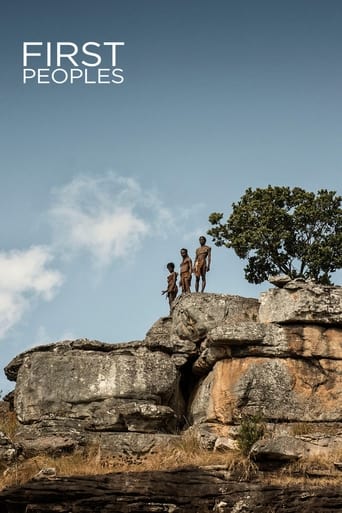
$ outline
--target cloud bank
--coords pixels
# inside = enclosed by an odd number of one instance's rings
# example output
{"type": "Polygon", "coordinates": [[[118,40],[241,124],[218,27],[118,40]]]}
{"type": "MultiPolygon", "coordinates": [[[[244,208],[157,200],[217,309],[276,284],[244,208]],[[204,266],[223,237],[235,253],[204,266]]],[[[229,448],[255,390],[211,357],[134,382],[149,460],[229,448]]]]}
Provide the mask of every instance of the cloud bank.
{"type": "Polygon", "coordinates": [[[21,320],[33,301],[41,300],[46,301],[51,300],[57,292],[64,279],[60,271],[51,268],[53,258],[55,268],[60,257],[81,258],[85,255],[90,255],[93,265],[104,268],[116,260],[131,258],[135,256],[146,239],[154,237],[166,238],[171,231],[178,232],[184,228],[184,222],[191,218],[202,205],[194,205],[186,209],[173,206],[171,211],[161,200],[157,192],[149,189],[143,189],[135,179],[128,177],[121,177],[111,172],[103,175],[91,176],[78,176],[62,187],[52,191],[52,206],[45,215],[52,229],[52,242],[50,246],[33,246],[29,249],[0,252],[0,338],[4,338],[10,329],[21,320]]]}
{"type": "Polygon", "coordinates": [[[52,258],[49,248],[41,246],[35,246],[21,251],[15,250],[7,252],[0,252],[0,338],[4,337],[14,324],[20,321],[24,313],[27,309],[33,298],[40,298],[46,300],[51,300],[62,283],[62,275],[58,271],[47,268],[52,258]]]}
{"type": "Polygon", "coordinates": [[[165,229],[172,225],[173,219],[169,210],[165,208],[155,192],[143,190],[135,179],[122,177],[109,173],[99,177],[82,176],[74,179],[63,187],[54,191],[54,199],[53,206],[50,210],[50,215],[56,241],[65,251],[74,253],[84,251],[90,254],[95,262],[99,265],[108,265],[112,260],[129,256],[135,253],[140,247],[144,239],[153,235],[161,235],[165,229]]]}

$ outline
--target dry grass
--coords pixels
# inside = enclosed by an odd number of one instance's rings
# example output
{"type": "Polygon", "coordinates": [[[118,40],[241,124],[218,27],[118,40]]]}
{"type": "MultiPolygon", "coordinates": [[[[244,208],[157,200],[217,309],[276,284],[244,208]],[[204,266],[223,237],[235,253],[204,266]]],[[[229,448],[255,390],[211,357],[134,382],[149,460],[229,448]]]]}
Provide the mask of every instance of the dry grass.
{"type": "Polygon", "coordinates": [[[292,486],[307,487],[313,487],[322,488],[336,486],[342,486],[342,476],[338,475],[327,477],[314,477],[292,476],[281,474],[276,475],[274,474],[265,477],[265,484],[277,486],[284,488],[292,486]]]}
{"type": "Polygon", "coordinates": [[[342,451],[337,451],[333,455],[317,456],[310,456],[306,458],[302,458],[284,468],[284,472],[291,476],[300,476],[306,478],[310,478],[314,476],[318,476],[327,477],[331,476],[338,475],[338,473],[334,464],[336,462],[342,462],[342,451]]]}
{"type": "MultiPolygon", "coordinates": [[[[17,463],[6,470],[0,480],[0,489],[13,485],[19,485],[33,478],[43,468],[54,468],[58,477],[66,476],[99,475],[116,472],[159,471],[175,469],[190,466],[199,467],[218,466],[229,472],[233,480],[248,481],[257,477],[261,478],[255,463],[238,451],[218,452],[208,451],[202,448],[197,437],[194,432],[188,430],[184,435],[164,448],[140,457],[133,455],[125,454],[110,456],[103,454],[99,447],[92,447],[85,453],[75,453],[54,458],[42,455],[17,463]]],[[[333,458],[317,458],[303,459],[285,467],[277,473],[271,473],[267,479],[267,483],[284,486],[307,484],[321,486],[335,485],[342,483],[342,473],[337,471],[334,465],[334,461],[342,461],[342,452],[339,454],[335,453],[333,458]]]]}
{"type": "Polygon", "coordinates": [[[292,435],[297,436],[301,436],[310,435],[316,433],[318,433],[333,436],[338,430],[338,428],[328,424],[324,424],[320,423],[321,424],[306,422],[300,422],[298,423],[294,423],[291,430],[292,435]]]}
{"type": "Polygon", "coordinates": [[[200,467],[215,466],[223,467],[233,475],[235,479],[248,480],[257,469],[252,461],[237,452],[226,452],[222,453],[209,451],[202,448],[196,436],[189,430],[178,440],[161,449],[149,454],[140,457],[126,454],[111,456],[105,456],[98,447],[91,448],[85,453],[77,453],[55,457],[51,457],[44,455],[37,456],[15,464],[8,468],[0,479],[0,489],[13,485],[23,484],[37,475],[42,468],[54,468],[58,477],[67,476],[98,475],[116,472],[160,471],[180,468],[190,466],[200,467]]]}
{"type": "Polygon", "coordinates": [[[14,440],[13,439],[18,427],[18,423],[15,412],[11,411],[9,411],[4,414],[0,420],[0,431],[2,431],[10,440],[14,440]]]}

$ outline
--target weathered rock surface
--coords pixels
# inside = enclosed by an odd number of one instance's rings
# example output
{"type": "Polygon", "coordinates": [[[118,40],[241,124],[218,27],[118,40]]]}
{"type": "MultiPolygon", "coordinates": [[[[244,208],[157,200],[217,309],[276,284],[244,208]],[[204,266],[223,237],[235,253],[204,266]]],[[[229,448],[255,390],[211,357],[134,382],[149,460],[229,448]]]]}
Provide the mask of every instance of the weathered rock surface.
{"type": "Polygon", "coordinates": [[[8,465],[14,461],[17,455],[17,449],[13,443],[11,441],[4,433],[0,431],[0,468],[4,466],[8,465]]]}
{"type": "Polygon", "coordinates": [[[309,422],[318,421],[342,421],[342,361],[328,360],[318,360],[314,362],[284,358],[252,358],[248,357],[239,359],[225,359],[216,363],[212,371],[200,382],[194,395],[190,410],[191,418],[194,423],[207,422],[218,422],[223,424],[238,423],[239,415],[261,413],[265,419],[275,421],[305,421],[309,422]]]}
{"type": "Polygon", "coordinates": [[[261,482],[237,482],[227,469],[203,468],[184,468],[176,471],[160,472],[126,473],[109,474],[105,476],[41,479],[30,482],[23,486],[0,492],[0,513],[80,513],[198,513],[270,513],[274,511],[284,511],[294,513],[330,513],[342,510],[342,490],[340,486],[324,486],[326,487],[266,485],[261,482]]]}
{"type": "Polygon", "coordinates": [[[284,323],[297,322],[319,324],[342,325],[342,287],[316,285],[318,284],[297,281],[293,281],[281,288],[275,288],[261,294],[259,316],[260,322],[269,322],[284,323]]]}
{"type": "Polygon", "coordinates": [[[47,454],[55,456],[64,453],[69,453],[77,450],[86,452],[90,449],[96,452],[99,451],[103,456],[122,455],[133,455],[139,457],[160,448],[164,448],[168,443],[178,438],[178,435],[158,433],[129,432],[87,431],[70,423],[51,421],[50,423],[43,423],[22,426],[15,438],[20,448],[21,454],[27,458],[32,457],[38,454],[47,454]]]}
{"type": "Polygon", "coordinates": [[[130,451],[140,448],[143,454],[146,440],[142,434],[156,435],[147,444],[150,449],[163,441],[163,434],[174,434],[183,420],[184,402],[180,386],[180,373],[171,355],[155,347],[151,348],[143,342],[120,344],[104,344],[96,341],[78,340],[38,347],[15,358],[6,369],[8,375],[17,379],[14,403],[20,426],[15,439],[20,444],[24,455],[31,456],[38,452],[58,453],[72,450],[89,445],[99,445],[107,450],[111,445],[113,453],[125,450],[128,440],[134,445],[130,451]],[[124,436],[130,432],[140,435],[132,438],[124,436]],[[122,436],[112,437],[112,432],[122,436]]]}
{"type": "Polygon", "coordinates": [[[197,344],[206,338],[208,331],[221,325],[234,322],[255,321],[257,320],[259,305],[257,299],[242,298],[238,296],[231,296],[220,294],[186,294],[177,300],[173,310],[170,337],[171,343],[174,351],[196,354],[197,344]]]}
{"type": "Polygon", "coordinates": [[[276,460],[280,462],[287,461],[295,461],[305,456],[310,451],[306,446],[305,442],[298,438],[286,436],[281,437],[275,437],[271,439],[266,439],[258,440],[253,446],[251,450],[251,455],[256,461],[261,460],[261,461],[268,460],[276,460]]]}
{"type": "Polygon", "coordinates": [[[167,438],[176,436],[184,426],[193,425],[206,446],[212,449],[236,448],[236,436],[242,418],[246,415],[262,414],[269,438],[293,437],[292,444],[303,443],[310,453],[326,451],[331,453],[342,448],[342,289],[286,280],[281,283],[282,288],[273,289],[263,294],[260,301],[221,294],[186,294],[175,301],[171,316],[161,318],[151,327],[143,341],[111,344],[86,339],[62,342],[34,348],[16,357],[5,369],[8,378],[17,381],[14,397],[14,406],[20,425],[15,441],[25,456],[40,452],[56,453],[98,444],[102,450],[143,452],[164,443],[167,438]],[[308,441],[291,430],[291,426],[299,426],[298,432],[306,432],[302,425],[315,426],[308,441]]]}
{"type": "MultiPolygon", "coordinates": [[[[19,419],[22,423],[27,424],[53,416],[86,419],[100,418],[115,430],[115,424],[124,422],[124,415],[131,417],[140,410],[142,417],[161,415],[156,406],[169,404],[177,388],[178,373],[170,358],[162,352],[151,352],[142,346],[133,351],[129,348],[106,353],[77,350],[67,351],[59,355],[43,352],[35,352],[25,358],[18,372],[15,408],[19,419]],[[149,401],[152,408],[146,407],[149,401]]],[[[161,412],[166,413],[165,407],[161,412]]]]}

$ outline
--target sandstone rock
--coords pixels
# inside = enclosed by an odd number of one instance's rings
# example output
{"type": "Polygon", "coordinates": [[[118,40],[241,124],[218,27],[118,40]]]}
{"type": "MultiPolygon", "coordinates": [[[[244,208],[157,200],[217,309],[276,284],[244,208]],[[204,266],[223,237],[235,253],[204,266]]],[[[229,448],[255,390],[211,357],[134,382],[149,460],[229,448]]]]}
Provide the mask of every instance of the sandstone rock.
{"type": "Polygon", "coordinates": [[[129,350],[137,349],[143,345],[141,341],[135,341],[131,342],[110,344],[95,340],[83,339],[78,339],[74,340],[67,340],[60,342],[43,345],[34,347],[18,355],[6,366],[4,370],[7,377],[10,381],[16,381],[18,372],[26,357],[34,353],[52,353],[56,355],[61,355],[71,350],[78,349],[84,351],[94,351],[107,353],[112,351],[129,350]]]}
{"type": "Polygon", "coordinates": [[[167,406],[157,405],[146,402],[127,402],[121,404],[117,404],[111,409],[104,409],[104,412],[101,416],[98,411],[85,425],[85,429],[93,431],[134,431],[142,433],[152,433],[161,432],[172,433],[176,431],[177,427],[177,417],[174,410],[167,406]]]}
{"type": "Polygon", "coordinates": [[[86,448],[91,447],[99,448],[101,454],[111,456],[111,457],[124,454],[125,455],[133,457],[140,457],[144,455],[164,448],[169,444],[179,440],[179,435],[172,434],[154,433],[126,432],[111,433],[105,432],[100,433],[90,432],[86,434],[87,439],[86,448]]]}
{"type": "Polygon", "coordinates": [[[287,275],[277,275],[275,276],[270,276],[268,277],[268,281],[272,284],[280,288],[284,287],[286,285],[293,280],[287,275]]]}
{"type": "Polygon", "coordinates": [[[199,357],[195,361],[193,365],[192,369],[195,374],[200,375],[207,374],[217,362],[224,359],[230,358],[233,353],[228,345],[224,347],[209,347],[202,350],[199,357]]]}
{"type": "Polygon", "coordinates": [[[14,461],[17,455],[17,449],[16,447],[6,435],[1,431],[0,432],[0,468],[8,465],[14,461]]]}
{"type": "MultiPolygon", "coordinates": [[[[167,322],[162,320],[157,328],[149,334],[150,347],[146,342],[135,342],[120,344],[105,344],[97,341],[79,340],[41,346],[20,355],[7,366],[8,375],[16,378],[15,407],[21,425],[16,438],[26,457],[44,452],[52,454],[79,449],[90,444],[98,444],[102,447],[110,447],[111,432],[124,435],[128,432],[137,432],[143,442],[145,434],[153,434],[147,445],[151,448],[162,433],[176,433],[184,412],[184,402],[180,388],[180,374],[176,367],[187,363],[187,354],[166,354],[164,345],[167,322]],[[161,335],[165,327],[164,340],[161,335]]],[[[124,438],[142,449],[141,444],[136,438],[124,438]]],[[[111,447],[111,452],[120,450],[120,442],[111,447]]],[[[114,441],[125,440],[117,437],[114,441]]]]}
{"type": "Polygon", "coordinates": [[[205,339],[200,345],[199,356],[193,365],[193,369],[194,373],[199,375],[206,374],[214,365],[217,361],[231,357],[236,351],[251,352],[245,348],[255,344],[262,345],[265,334],[265,325],[251,321],[233,322],[226,321],[209,330],[205,339]]]}
{"type": "Polygon", "coordinates": [[[297,325],[264,324],[248,322],[244,323],[233,323],[229,325],[222,325],[209,331],[207,337],[200,345],[199,356],[193,364],[193,369],[196,374],[202,375],[208,373],[218,360],[230,358],[243,358],[247,356],[273,357],[288,357],[342,359],[342,328],[332,328],[314,325],[295,324],[297,325]]]}
{"type": "Polygon", "coordinates": [[[214,445],[214,451],[237,451],[239,448],[236,440],[231,439],[233,438],[219,436],[221,437],[217,437],[217,438],[214,445]]]}
{"type": "Polygon", "coordinates": [[[246,358],[219,361],[208,375],[199,382],[190,407],[190,417],[194,423],[207,422],[219,422],[224,424],[237,423],[240,414],[253,414],[261,412],[266,419],[278,422],[283,421],[342,421],[342,361],[322,360],[315,362],[288,359],[270,358],[246,358]]]}
{"type": "Polygon", "coordinates": [[[291,354],[300,356],[304,358],[317,358],[338,359],[342,359],[342,328],[328,328],[320,326],[300,326],[296,326],[283,328],[284,337],[288,345],[289,353],[291,354]]]}
{"type": "Polygon", "coordinates": [[[336,512],[342,509],[342,494],[340,486],[310,486],[310,484],[292,485],[277,485],[265,484],[259,480],[251,482],[233,479],[226,469],[206,468],[186,468],[168,471],[117,473],[104,476],[90,476],[33,480],[21,486],[15,486],[0,493],[0,513],[20,512],[41,513],[126,513],[242,513],[265,513],[273,510],[295,513],[311,512],[322,513],[336,512]]]}
{"type": "Polygon", "coordinates": [[[215,446],[222,444],[228,445],[232,448],[237,449],[237,442],[238,426],[230,425],[226,425],[220,424],[216,422],[205,422],[196,424],[190,427],[196,437],[199,441],[201,446],[205,449],[210,451],[215,450],[215,446]]]}
{"type": "MultiPolygon", "coordinates": [[[[126,343],[108,344],[94,340],[80,339],[33,348],[13,359],[6,369],[8,377],[17,381],[15,396],[15,409],[21,425],[16,440],[25,455],[47,452],[54,454],[96,446],[112,454],[118,451],[140,451],[157,446],[159,437],[173,437],[184,424],[193,424],[204,446],[210,449],[236,446],[236,431],[243,415],[261,413],[267,423],[267,437],[292,437],[291,427],[299,424],[338,426],[342,419],[342,326],[338,326],[341,310],[341,288],[320,286],[298,282],[290,282],[263,295],[260,310],[258,300],[218,294],[186,294],[176,300],[171,316],[159,319],[147,333],[145,340],[126,343]]],[[[342,446],[342,436],[335,430],[327,435],[318,429],[306,433],[304,428],[300,440],[311,454],[338,451],[342,446]]]]}
{"type": "Polygon", "coordinates": [[[259,306],[257,300],[219,294],[198,293],[200,294],[187,294],[181,297],[176,301],[173,312],[170,339],[174,347],[176,347],[178,352],[182,352],[180,349],[185,342],[187,344],[183,352],[196,353],[196,345],[205,338],[209,330],[223,323],[257,320],[259,306]],[[189,343],[193,344],[191,347],[189,343]]]}
{"type": "Polygon", "coordinates": [[[34,352],[25,357],[18,373],[15,401],[15,406],[19,420],[25,424],[53,416],[58,417],[89,418],[96,414],[96,409],[102,410],[103,400],[111,401],[110,407],[115,409],[115,397],[119,400],[148,400],[155,404],[168,405],[177,391],[179,375],[169,356],[159,352],[151,352],[143,347],[133,350],[127,349],[110,353],[94,352],[90,353],[79,350],[72,350],[61,354],[34,352]]]}
{"type": "MultiPolygon", "coordinates": [[[[298,357],[309,359],[315,358],[342,359],[342,328],[332,328],[314,325],[297,324],[289,325],[270,324],[265,326],[265,335],[262,343],[258,346],[248,347],[248,351],[244,351],[245,355],[272,356],[279,357],[283,356],[298,357]]],[[[235,352],[234,356],[241,356],[243,348],[235,352]]]]}
{"type": "Polygon", "coordinates": [[[33,480],[50,479],[48,480],[56,478],[57,472],[55,467],[43,467],[33,478],[33,480]]]}
{"type": "Polygon", "coordinates": [[[327,423],[321,422],[309,422],[287,423],[283,422],[281,423],[269,423],[265,425],[265,432],[270,439],[294,438],[301,441],[305,448],[304,457],[316,458],[325,460],[330,459],[334,459],[337,455],[341,453],[342,443],[342,424],[337,422],[331,422],[327,423]]]}
{"type": "Polygon", "coordinates": [[[308,453],[305,442],[297,438],[288,436],[279,437],[270,439],[262,439],[257,441],[252,448],[250,454],[256,461],[264,461],[275,460],[278,462],[288,462],[295,461],[304,456],[308,453]]]}
{"type": "Polygon", "coordinates": [[[40,453],[59,454],[95,445],[112,454],[127,449],[128,442],[136,444],[129,451],[144,451],[146,446],[151,449],[158,444],[158,438],[164,433],[176,433],[184,411],[184,401],[179,387],[180,375],[170,355],[155,349],[151,351],[144,343],[138,342],[106,346],[96,341],[86,341],[84,348],[81,341],[68,342],[41,347],[24,354],[8,367],[18,374],[15,395],[15,407],[21,426],[16,436],[16,440],[26,458],[40,453]],[[128,437],[128,432],[137,432],[138,438],[128,437]],[[152,434],[146,445],[144,434],[152,434]],[[114,433],[119,435],[113,439],[114,433]]]}
{"type": "Polygon", "coordinates": [[[272,289],[260,295],[260,300],[259,321],[266,323],[272,322],[281,323],[304,323],[336,325],[342,325],[342,288],[338,287],[317,285],[312,283],[291,282],[282,289],[272,289]]]}
{"type": "Polygon", "coordinates": [[[209,346],[220,345],[223,343],[228,343],[231,345],[239,345],[256,343],[256,342],[261,344],[265,336],[265,326],[262,324],[254,321],[234,322],[228,322],[224,322],[210,330],[207,337],[209,346]]]}
{"type": "Polygon", "coordinates": [[[65,418],[57,419],[51,419],[27,425],[24,424],[19,426],[14,438],[16,445],[20,447],[21,452],[25,458],[36,456],[38,454],[46,454],[56,456],[65,453],[69,453],[87,445],[87,438],[82,426],[81,422],[76,419],[69,419],[65,418]]]}
{"type": "Polygon", "coordinates": [[[332,328],[314,325],[295,324],[289,325],[269,324],[264,327],[264,337],[262,341],[257,344],[253,341],[236,347],[232,347],[232,357],[258,356],[293,357],[299,357],[307,359],[317,358],[336,359],[342,359],[342,328],[332,328]]]}
{"type": "Polygon", "coordinates": [[[170,338],[172,319],[171,317],[163,317],[156,321],[153,325],[148,331],[145,338],[145,344],[151,349],[156,349],[170,353],[172,353],[174,349],[171,343],[170,338]]]}
{"type": "Polygon", "coordinates": [[[165,447],[170,442],[178,439],[178,435],[155,433],[127,432],[116,432],[84,430],[82,426],[70,422],[56,421],[51,420],[43,423],[22,426],[16,437],[16,441],[21,450],[22,454],[26,459],[41,454],[48,454],[56,457],[62,453],[68,453],[77,451],[86,452],[90,450],[97,453],[99,450],[102,456],[109,457],[117,456],[122,454],[136,457],[140,457],[161,447],[165,447]]]}

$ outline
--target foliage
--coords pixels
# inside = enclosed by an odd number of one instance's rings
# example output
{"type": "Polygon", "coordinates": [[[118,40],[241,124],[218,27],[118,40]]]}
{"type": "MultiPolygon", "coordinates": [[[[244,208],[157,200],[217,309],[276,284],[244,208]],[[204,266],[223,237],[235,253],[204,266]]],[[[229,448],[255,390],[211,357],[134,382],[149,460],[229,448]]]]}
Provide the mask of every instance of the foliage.
{"type": "Polygon", "coordinates": [[[237,439],[238,445],[243,455],[247,456],[255,442],[259,440],[263,435],[265,430],[265,426],[260,413],[255,415],[247,415],[243,416],[237,435],[237,439]]]}
{"type": "Polygon", "coordinates": [[[241,259],[247,259],[247,265],[244,270],[246,279],[251,283],[260,283],[277,274],[286,274],[292,279],[299,278],[310,279],[323,284],[330,284],[330,273],[342,268],[342,214],[341,205],[342,197],[337,195],[335,191],[319,190],[316,194],[297,187],[293,188],[268,185],[265,189],[258,188],[254,190],[248,188],[238,203],[232,205],[233,210],[226,223],[222,224],[223,213],[212,213],[209,217],[209,221],[213,226],[208,232],[216,245],[232,248],[241,259]]]}

